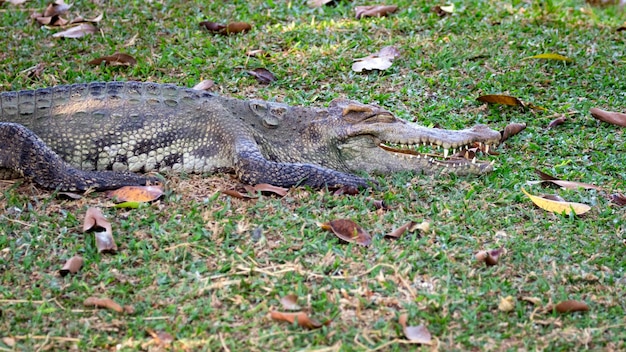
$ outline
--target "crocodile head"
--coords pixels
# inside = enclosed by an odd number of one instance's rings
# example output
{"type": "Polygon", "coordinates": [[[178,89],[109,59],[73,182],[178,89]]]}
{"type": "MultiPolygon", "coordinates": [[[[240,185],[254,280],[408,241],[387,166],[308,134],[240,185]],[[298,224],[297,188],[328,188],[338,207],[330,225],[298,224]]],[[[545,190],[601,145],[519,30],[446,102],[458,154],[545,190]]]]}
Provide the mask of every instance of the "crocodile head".
{"type": "Polygon", "coordinates": [[[424,127],[398,118],[386,110],[376,105],[367,105],[348,100],[339,99],[332,101],[328,110],[328,130],[334,129],[338,132],[336,136],[336,146],[341,160],[349,171],[365,171],[369,173],[388,173],[407,170],[418,171],[429,174],[443,172],[461,174],[482,174],[493,170],[492,162],[477,160],[475,156],[465,152],[469,148],[476,146],[487,153],[490,147],[499,144],[501,134],[483,125],[477,125],[471,128],[460,130],[450,130],[424,127]]]}

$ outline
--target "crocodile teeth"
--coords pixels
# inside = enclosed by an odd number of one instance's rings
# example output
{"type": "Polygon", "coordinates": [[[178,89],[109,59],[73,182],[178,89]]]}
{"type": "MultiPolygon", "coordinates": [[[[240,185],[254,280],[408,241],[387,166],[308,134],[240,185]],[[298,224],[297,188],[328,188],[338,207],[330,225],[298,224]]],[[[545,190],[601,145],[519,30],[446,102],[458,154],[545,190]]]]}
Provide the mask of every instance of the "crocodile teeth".
{"type": "Polygon", "coordinates": [[[445,148],[444,149],[444,158],[447,158],[449,153],[449,149],[445,148]]]}
{"type": "Polygon", "coordinates": [[[490,146],[489,144],[486,144],[484,149],[485,153],[486,154],[490,153],[489,152],[490,146]]]}
{"type": "Polygon", "coordinates": [[[473,157],[473,158],[471,162],[472,164],[476,164],[476,159],[477,161],[476,157],[473,157]]]}

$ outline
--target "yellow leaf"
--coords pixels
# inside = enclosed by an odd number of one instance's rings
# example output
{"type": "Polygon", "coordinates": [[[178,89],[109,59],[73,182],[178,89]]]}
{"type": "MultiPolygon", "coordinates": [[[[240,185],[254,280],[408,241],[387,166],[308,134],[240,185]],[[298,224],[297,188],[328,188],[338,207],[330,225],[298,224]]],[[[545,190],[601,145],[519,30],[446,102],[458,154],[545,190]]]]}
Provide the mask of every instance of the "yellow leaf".
{"type": "Polygon", "coordinates": [[[524,105],[518,98],[506,95],[501,95],[497,94],[495,95],[484,95],[477,98],[478,101],[488,103],[494,103],[515,106],[520,106],[524,107],[524,105]]]}
{"type": "Polygon", "coordinates": [[[532,195],[527,192],[522,188],[522,192],[531,199],[531,201],[539,207],[543,209],[551,212],[560,214],[564,213],[568,213],[572,211],[577,215],[583,214],[589,211],[591,207],[585,204],[572,202],[555,201],[532,195]]]}
{"type": "Polygon", "coordinates": [[[528,57],[527,59],[540,59],[557,60],[561,61],[572,62],[573,60],[565,56],[559,54],[545,53],[544,54],[540,54],[528,57]]]}

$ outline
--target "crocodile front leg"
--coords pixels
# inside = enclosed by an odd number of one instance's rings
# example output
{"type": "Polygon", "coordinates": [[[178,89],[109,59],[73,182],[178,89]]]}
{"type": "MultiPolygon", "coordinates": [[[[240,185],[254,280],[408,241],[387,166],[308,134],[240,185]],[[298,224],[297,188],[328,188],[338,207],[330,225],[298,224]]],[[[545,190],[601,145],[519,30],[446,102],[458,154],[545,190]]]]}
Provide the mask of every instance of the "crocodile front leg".
{"type": "Polygon", "coordinates": [[[264,157],[259,151],[247,151],[239,151],[235,163],[235,170],[240,180],[246,183],[251,184],[268,183],[276,186],[287,187],[302,185],[307,185],[316,188],[346,186],[362,187],[367,188],[368,184],[366,179],[353,175],[336,171],[313,164],[272,162],[264,157]]]}
{"type": "Polygon", "coordinates": [[[38,137],[32,131],[21,125],[13,123],[0,123],[0,169],[4,168],[20,175],[42,187],[52,189],[78,191],[84,191],[88,189],[100,190],[113,189],[128,185],[145,185],[150,179],[136,174],[108,171],[85,171],[74,168],[63,160],[38,137]]]}

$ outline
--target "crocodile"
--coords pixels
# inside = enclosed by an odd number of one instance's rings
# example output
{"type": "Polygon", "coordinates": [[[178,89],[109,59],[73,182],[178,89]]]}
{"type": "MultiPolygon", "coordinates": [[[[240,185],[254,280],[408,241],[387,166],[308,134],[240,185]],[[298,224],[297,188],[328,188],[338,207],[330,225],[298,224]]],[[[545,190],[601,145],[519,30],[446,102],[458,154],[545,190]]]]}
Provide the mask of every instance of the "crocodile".
{"type": "Polygon", "coordinates": [[[50,88],[0,93],[0,179],[24,178],[43,188],[80,191],[113,189],[126,185],[143,185],[155,179],[150,173],[202,173],[233,172],[242,182],[250,184],[266,183],[286,187],[306,185],[316,188],[346,186],[367,187],[371,184],[363,174],[388,174],[405,170],[427,173],[485,174],[493,169],[491,162],[467,158],[457,151],[479,144],[487,149],[499,143],[500,133],[483,125],[461,130],[429,128],[398,118],[383,108],[346,99],[334,99],[327,108],[300,107],[259,100],[243,100],[168,84],[113,81],[58,86],[50,88]],[[437,153],[437,147],[443,149],[443,153],[437,153]]]}

